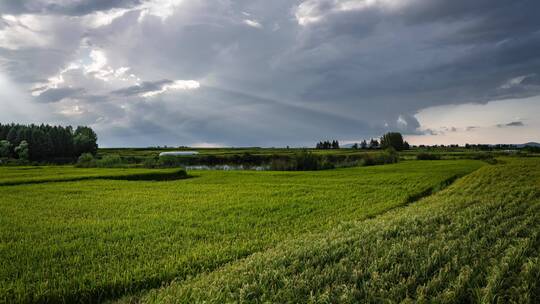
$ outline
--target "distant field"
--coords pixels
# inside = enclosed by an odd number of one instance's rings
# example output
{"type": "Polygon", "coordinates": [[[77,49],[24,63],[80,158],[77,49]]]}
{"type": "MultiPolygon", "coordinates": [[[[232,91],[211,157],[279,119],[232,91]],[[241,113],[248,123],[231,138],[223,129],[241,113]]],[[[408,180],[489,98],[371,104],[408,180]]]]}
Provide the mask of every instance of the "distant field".
{"type": "Polygon", "coordinates": [[[321,303],[391,303],[395,302],[414,303],[540,303],[540,162],[536,159],[507,159],[507,163],[484,167],[458,181],[448,189],[406,207],[397,209],[370,220],[350,222],[323,233],[309,235],[281,243],[273,249],[255,254],[245,259],[187,281],[174,283],[169,286],[153,291],[138,300],[144,303],[294,303],[302,302],[321,303]]]}
{"type": "MultiPolygon", "coordinates": [[[[413,161],[391,165],[310,172],[189,171],[193,178],[171,181],[83,180],[0,186],[0,302],[97,302],[135,294],[142,296],[145,290],[159,287],[175,281],[171,288],[147,299],[164,299],[170,291],[174,293],[186,278],[214,271],[227,263],[233,263],[258,252],[270,250],[284,241],[305,238],[314,233],[331,233],[344,222],[361,221],[412,202],[460,176],[468,174],[486,164],[478,161],[460,160],[456,161],[413,161]]],[[[37,179],[94,174],[108,175],[112,172],[129,172],[116,169],[78,169],[70,167],[48,167],[37,169],[7,167],[0,169],[1,180],[33,181],[37,179]]],[[[306,249],[320,246],[316,238],[306,244],[306,249]]],[[[251,278],[242,276],[232,279],[235,284],[251,278]]],[[[291,248],[282,245],[283,250],[296,254],[291,248]]],[[[362,229],[356,229],[351,237],[361,233],[362,229]]],[[[213,296],[217,289],[211,289],[207,296],[213,296]]],[[[311,254],[317,258],[318,250],[311,254]]]]}
{"type": "MultiPolygon", "coordinates": [[[[213,156],[217,158],[224,158],[231,157],[235,155],[241,156],[247,154],[264,157],[279,156],[291,156],[301,151],[306,150],[314,154],[323,156],[346,157],[360,157],[368,155],[374,155],[381,152],[381,150],[342,148],[344,149],[332,149],[324,150],[309,148],[310,149],[294,148],[287,149],[285,148],[105,148],[98,151],[98,157],[103,157],[107,155],[118,155],[123,158],[141,161],[146,158],[156,158],[161,152],[180,151],[195,151],[199,152],[199,156],[191,156],[185,157],[197,159],[199,157],[213,156]]],[[[516,152],[509,152],[502,150],[484,151],[461,148],[416,148],[411,150],[401,151],[399,154],[402,159],[407,160],[415,160],[418,153],[425,152],[436,155],[443,159],[475,159],[487,156],[494,156],[499,157],[516,155],[516,152]]],[[[521,151],[519,154],[533,156],[540,156],[537,154],[521,151]]]]}
{"type": "Polygon", "coordinates": [[[348,149],[324,150],[296,148],[292,148],[288,149],[284,148],[103,148],[98,151],[98,156],[113,155],[119,155],[123,157],[157,157],[161,152],[180,151],[196,151],[203,155],[225,156],[229,155],[240,155],[247,153],[254,155],[266,156],[277,155],[291,155],[300,151],[307,150],[316,154],[325,155],[323,154],[346,155],[355,154],[376,153],[378,150],[360,150],[348,149]]]}
{"type": "Polygon", "coordinates": [[[162,169],[158,170],[138,169],[125,169],[121,168],[113,169],[77,168],[70,166],[28,166],[24,167],[20,167],[0,167],[0,186],[5,185],[10,185],[27,184],[48,182],[71,181],[90,179],[104,179],[102,178],[117,179],[128,178],[132,177],[142,179],[146,177],[149,179],[163,179],[174,178],[181,169],[162,169]]]}

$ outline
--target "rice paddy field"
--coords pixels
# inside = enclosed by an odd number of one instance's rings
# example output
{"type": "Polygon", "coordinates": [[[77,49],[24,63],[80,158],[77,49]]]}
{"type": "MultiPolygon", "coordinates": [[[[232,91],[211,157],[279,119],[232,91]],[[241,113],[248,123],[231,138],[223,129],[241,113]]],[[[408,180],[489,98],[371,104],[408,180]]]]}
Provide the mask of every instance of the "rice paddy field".
{"type": "Polygon", "coordinates": [[[82,302],[159,303],[311,302],[316,303],[396,302],[500,302],[537,303],[540,295],[539,235],[540,231],[540,162],[537,158],[521,159],[507,158],[495,165],[473,160],[406,161],[390,165],[308,172],[238,171],[189,171],[190,178],[136,180],[128,176],[174,174],[179,171],[134,169],[82,169],[70,167],[0,167],[0,303],[82,302]]]}

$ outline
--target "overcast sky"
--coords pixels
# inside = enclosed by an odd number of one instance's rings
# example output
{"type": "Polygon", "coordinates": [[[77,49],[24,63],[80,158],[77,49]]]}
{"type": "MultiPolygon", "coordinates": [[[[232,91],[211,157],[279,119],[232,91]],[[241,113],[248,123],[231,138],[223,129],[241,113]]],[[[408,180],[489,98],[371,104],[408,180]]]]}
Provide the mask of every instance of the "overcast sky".
{"type": "Polygon", "coordinates": [[[310,146],[321,139],[337,139],[348,142],[379,136],[386,131],[401,131],[413,144],[514,143],[540,141],[540,0],[528,0],[191,0],[0,0],[0,122],[48,123],[91,126],[98,132],[100,146],[194,145],[199,146],[310,146]]]}

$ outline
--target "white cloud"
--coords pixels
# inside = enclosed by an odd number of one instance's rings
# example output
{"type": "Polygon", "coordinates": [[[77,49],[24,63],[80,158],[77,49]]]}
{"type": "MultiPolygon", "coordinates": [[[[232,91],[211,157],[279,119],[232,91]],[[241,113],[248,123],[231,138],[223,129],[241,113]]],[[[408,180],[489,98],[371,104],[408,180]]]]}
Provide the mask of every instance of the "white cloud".
{"type": "Polygon", "coordinates": [[[196,142],[189,145],[190,147],[201,148],[220,148],[225,147],[225,145],[217,143],[200,142],[196,142]]]}
{"type": "Polygon", "coordinates": [[[112,9],[108,11],[98,11],[83,17],[83,23],[85,23],[91,28],[96,28],[105,26],[109,25],[116,19],[133,10],[134,9],[112,9]]]}
{"type": "Polygon", "coordinates": [[[243,22],[247,25],[251,27],[257,28],[261,28],[263,27],[259,22],[255,20],[245,19],[243,22]]]}
{"type": "Polygon", "coordinates": [[[47,78],[47,82],[42,82],[34,84],[31,90],[31,95],[36,97],[50,89],[57,89],[63,86],[73,87],[81,84],[66,81],[65,75],[69,73],[78,70],[81,74],[87,77],[91,77],[105,82],[118,81],[131,83],[135,83],[141,80],[136,75],[126,73],[131,69],[128,67],[120,67],[116,69],[108,65],[108,60],[104,51],[96,49],[91,49],[87,58],[84,58],[71,62],[57,74],[47,78]]]}
{"type": "Polygon", "coordinates": [[[179,6],[185,2],[184,0],[152,0],[144,2],[141,5],[134,8],[136,10],[140,10],[141,14],[139,18],[139,23],[147,16],[155,16],[165,20],[171,16],[172,16],[174,12],[179,6]]]}
{"type": "Polygon", "coordinates": [[[73,105],[75,106],[67,106],[62,108],[59,112],[61,114],[67,116],[76,116],[84,114],[85,112],[82,108],[82,107],[78,105],[73,105]]]}
{"type": "Polygon", "coordinates": [[[31,96],[38,96],[49,89],[57,89],[60,85],[65,83],[64,74],[72,70],[79,69],[80,66],[72,62],[69,66],[61,70],[58,74],[48,78],[46,83],[38,83],[34,85],[31,91],[31,96]]]}
{"type": "Polygon", "coordinates": [[[296,8],[295,15],[298,24],[304,26],[321,21],[329,14],[342,12],[355,11],[359,11],[375,7],[382,9],[389,10],[396,9],[406,4],[406,2],[410,2],[410,0],[307,0],[303,2],[296,8]]]}
{"type": "Polygon", "coordinates": [[[153,97],[171,90],[191,90],[200,88],[200,83],[196,81],[192,80],[177,80],[173,82],[165,84],[158,90],[152,91],[148,91],[141,94],[142,97],[153,97]]]}
{"type": "Polygon", "coordinates": [[[402,115],[399,115],[399,116],[397,120],[397,125],[403,128],[406,128],[408,124],[407,122],[402,115]]]}
{"type": "Polygon", "coordinates": [[[34,15],[22,15],[18,16],[8,15],[2,15],[0,22],[4,22],[7,26],[0,28],[0,47],[1,47],[13,50],[30,47],[44,47],[50,44],[50,37],[45,33],[39,31],[43,26],[43,18],[40,18],[34,15]]]}

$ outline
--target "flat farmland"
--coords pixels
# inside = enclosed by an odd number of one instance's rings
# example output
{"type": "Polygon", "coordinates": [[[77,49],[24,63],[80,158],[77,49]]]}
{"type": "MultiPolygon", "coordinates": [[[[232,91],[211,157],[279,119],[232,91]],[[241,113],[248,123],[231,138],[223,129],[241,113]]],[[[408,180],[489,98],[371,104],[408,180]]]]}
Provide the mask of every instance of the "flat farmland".
{"type": "MultiPolygon", "coordinates": [[[[496,166],[486,166],[458,180],[446,189],[410,205],[392,210],[372,219],[348,222],[327,231],[284,241],[274,248],[261,252],[217,270],[183,282],[177,282],[152,291],[136,301],[145,303],[382,303],[540,303],[540,162],[536,159],[508,159],[496,166]]],[[[134,300],[127,298],[123,302],[134,300]]]]}
{"type": "MultiPolygon", "coordinates": [[[[480,161],[457,160],[453,161],[414,161],[382,166],[351,168],[313,172],[189,171],[191,178],[166,181],[137,181],[117,179],[54,180],[38,183],[23,183],[48,176],[55,176],[61,170],[108,176],[113,169],[80,169],[69,167],[54,167],[24,170],[23,176],[15,167],[1,168],[2,180],[18,179],[20,185],[0,185],[0,301],[9,303],[64,302],[99,302],[144,294],[149,290],[182,282],[275,247],[284,241],[302,238],[306,235],[330,232],[348,222],[365,220],[414,202],[422,197],[440,189],[456,178],[466,175],[486,165],[480,161]]],[[[156,171],[137,169],[136,175],[156,171]]]]}

